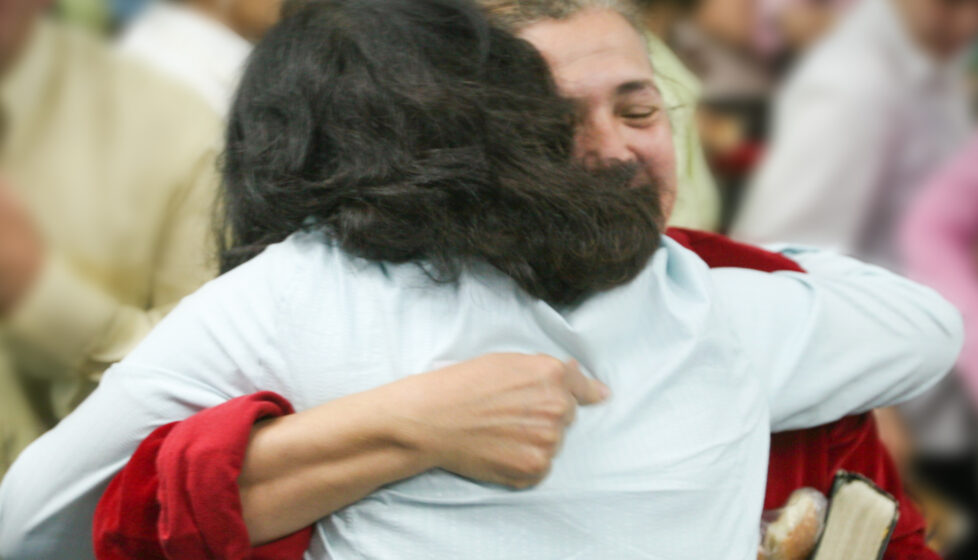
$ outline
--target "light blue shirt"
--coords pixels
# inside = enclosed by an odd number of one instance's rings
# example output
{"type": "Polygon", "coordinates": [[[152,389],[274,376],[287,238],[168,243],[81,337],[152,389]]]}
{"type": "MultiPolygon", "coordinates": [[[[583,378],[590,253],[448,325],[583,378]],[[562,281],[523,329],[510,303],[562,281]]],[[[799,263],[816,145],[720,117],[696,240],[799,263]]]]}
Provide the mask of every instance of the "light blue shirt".
{"type": "Polygon", "coordinates": [[[931,290],[876,268],[823,252],[790,252],[810,273],[767,273],[738,269],[709,269],[698,257],[667,239],[642,273],[628,284],[594,296],[574,308],[558,309],[524,295],[511,280],[488,267],[467,271],[456,285],[433,284],[413,265],[384,265],[351,257],[314,234],[298,234],[211,283],[183,301],[128,358],[108,372],[93,397],[21,456],[0,487],[0,554],[8,559],[91,558],[91,515],[105,485],[152,429],[258,389],[278,391],[301,410],[413,374],[490,352],[542,353],[579,360],[586,371],[612,388],[611,401],[580,410],[548,477],[537,487],[521,491],[477,483],[438,469],[384,488],[318,522],[307,559],[691,559],[755,559],[771,430],[810,426],[913,397],[933,384],[952,365],[962,341],[959,314],[931,290]]]}

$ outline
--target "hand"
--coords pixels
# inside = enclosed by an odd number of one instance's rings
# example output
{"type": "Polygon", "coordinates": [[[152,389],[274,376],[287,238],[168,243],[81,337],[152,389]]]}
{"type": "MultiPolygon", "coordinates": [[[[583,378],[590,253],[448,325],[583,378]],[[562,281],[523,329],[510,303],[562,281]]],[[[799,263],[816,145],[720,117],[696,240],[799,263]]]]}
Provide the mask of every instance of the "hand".
{"type": "Polygon", "coordinates": [[[433,455],[433,464],[467,478],[519,488],[525,488],[539,483],[549,471],[554,457],[560,447],[566,427],[574,420],[577,405],[588,405],[603,401],[609,394],[607,387],[597,381],[584,376],[575,361],[564,363],[555,358],[543,355],[491,354],[435,371],[410,377],[391,385],[405,407],[396,413],[402,440],[433,455]]]}
{"type": "Polygon", "coordinates": [[[43,264],[44,252],[41,237],[27,211],[7,184],[0,180],[0,316],[7,314],[22,300],[38,276],[43,264]]]}

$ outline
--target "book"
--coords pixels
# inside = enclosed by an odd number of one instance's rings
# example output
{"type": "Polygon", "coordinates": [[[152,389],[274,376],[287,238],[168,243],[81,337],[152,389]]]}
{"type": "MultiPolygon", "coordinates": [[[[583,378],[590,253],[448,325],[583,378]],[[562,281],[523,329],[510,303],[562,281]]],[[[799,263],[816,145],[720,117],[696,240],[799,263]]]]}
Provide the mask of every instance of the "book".
{"type": "Polygon", "coordinates": [[[812,560],[881,560],[899,517],[899,506],[897,500],[864,476],[846,471],[839,471],[834,478],[824,529],[812,556],[812,560]]]}

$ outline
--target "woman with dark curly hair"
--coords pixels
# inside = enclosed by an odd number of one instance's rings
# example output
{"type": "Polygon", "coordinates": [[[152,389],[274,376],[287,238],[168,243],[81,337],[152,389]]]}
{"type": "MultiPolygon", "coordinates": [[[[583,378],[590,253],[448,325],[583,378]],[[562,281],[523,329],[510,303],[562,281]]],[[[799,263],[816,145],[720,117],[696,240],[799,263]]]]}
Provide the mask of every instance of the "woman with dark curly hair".
{"type": "Polygon", "coordinates": [[[151,491],[162,503],[144,511],[100,504],[99,524],[149,521],[149,529],[109,557],[283,557],[249,549],[314,524],[306,558],[527,558],[753,558],[756,549],[770,429],[809,426],[913,396],[933,383],[952,364],[961,334],[957,314],[933,293],[883,271],[825,253],[793,252],[808,274],[708,268],[697,256],[658,234],[657,192],[623,164],[591,171],[572,161],[575,106],[558,96],[543,59],[525,42],[489,24],[471,3],[447,0],[316,0],[287,8],[284,20],[257,45],[231,112],[225,165],[226,273],[183,302],[127,359],[106,374],[99,389],[79,410],[22,455],[0,488],[0,554],[7,558],[90,558],[92,513],[109,480],[128,460],[143,461],[141,442],[151,432],[186,430],[180,421],[200,411],[189,449],[173,451],[164,440],[144,468],[162,473],[151,491]],[[212,471],[227,450],[209,445],[234,428],[213,411],[262,390],[275,392],[235,436],[243,442],[229,473],[212,471]],[[195,501],[196,490],[227,483],[227,503],[195,501]],[[183,522],[188,518],[219,529],[203,535],[183,522]],[[871,341],[872,353],[853,348],[853,340],[871,341]]]}

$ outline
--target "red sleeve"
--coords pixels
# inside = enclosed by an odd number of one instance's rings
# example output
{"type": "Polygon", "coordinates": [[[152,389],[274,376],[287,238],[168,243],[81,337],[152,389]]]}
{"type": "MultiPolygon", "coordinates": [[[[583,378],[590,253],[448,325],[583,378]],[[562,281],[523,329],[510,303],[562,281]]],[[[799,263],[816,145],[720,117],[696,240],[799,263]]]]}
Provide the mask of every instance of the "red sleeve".
{"type": "Polygon", "coordinates": [[[126,466],[112,481],[98,504],[94,517],[93,534],[96,557],[101,560],[146,559],[181,559],[237,558],[256,560],[300,560],[308,546],[312,527],[260,547],[251,547],[242,515],[237,481],[253,424],[260,419],[292,413],[292,407],[284,398],[272,392],[262,392],[232,400],[201,412],[183,421],[162,426],[144,440],[126,466]]]}
{"type": "MultiPolygon", "coordinates": [[[[873,418],[869,413],[851,417],[820,427],[772,435],[769,465],[768,482],[765,499],[765,509],[777,508],[783,505],[794,490],[807,486],[828,494],[836,471],[843,469],[863,474],[899,500],[900,517],[883,560],[939,560],[939,556],[925,545],[925,520],[904,491],[902,482],[890,456],[879,438],[873,418]]],[[[771,272],[779,270],[804,271],[796,263],[781,255],[734,241],[716,234],[671,227],[666,234],[701,257],[711,267],[740,267],[771,272]]]]}

